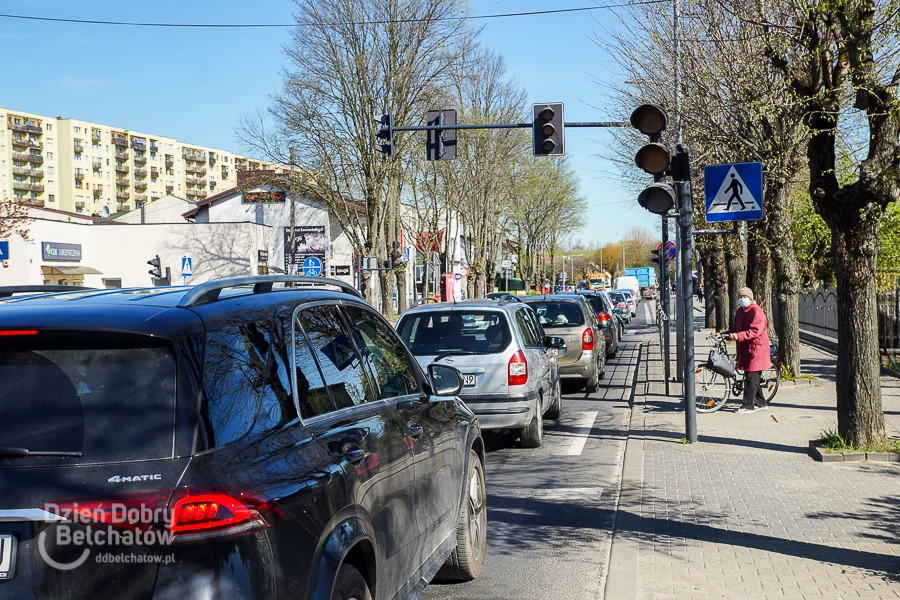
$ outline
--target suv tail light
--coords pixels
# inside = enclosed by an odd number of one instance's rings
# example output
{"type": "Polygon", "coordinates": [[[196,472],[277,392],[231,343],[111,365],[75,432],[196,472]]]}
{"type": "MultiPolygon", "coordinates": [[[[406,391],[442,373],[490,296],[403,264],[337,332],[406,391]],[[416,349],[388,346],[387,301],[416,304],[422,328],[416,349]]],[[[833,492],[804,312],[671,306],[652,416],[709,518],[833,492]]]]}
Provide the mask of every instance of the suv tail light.
{"type": "Polygon", "coordinates": [[[36,335],[40,332],[37,330],[31,330],[24,329],[20,330],[0,330],[0,336],[6,337],[19,336],[31,336],[36,335]]]}
{"type": "Polygon", "coordinates": [[[608,326],[612,319],[611,315],[605,312],[602,312],[597,315],[600,322],[601,326],[608,326]]]}
{"type": "Polygon", "coordinates": [[[154,530],[159,532],[156,538],[160,543],[196,543],[236,537],[267,528],[284,518],[284,513],[271,500],[255,492],[241,491],[229,487],[213,488],[205,487],[179,488],[173,491],[160,490],[105,498],[67,498],[43,504],[44,510],[81,524],[143,531],[154,530]]]}
{"type": "Polygon", "coordinates": [[[627,303],[623,302],[619,302],[616,306],[620,308],[627,307],[627,303]]]}
{"type": "Polygon", "coordinates": [[[594,339],[592,329],[588,328],[583,331],[582,337],[582,351],[589,351],[594,349],[594,339]]]}
{"type": "Polygon", "coordinates": [[[527,383],[528,379],[528,366],[524,353],[520,348],[511,358],[508,365],[508,385],[522,385],[527,383]]]}

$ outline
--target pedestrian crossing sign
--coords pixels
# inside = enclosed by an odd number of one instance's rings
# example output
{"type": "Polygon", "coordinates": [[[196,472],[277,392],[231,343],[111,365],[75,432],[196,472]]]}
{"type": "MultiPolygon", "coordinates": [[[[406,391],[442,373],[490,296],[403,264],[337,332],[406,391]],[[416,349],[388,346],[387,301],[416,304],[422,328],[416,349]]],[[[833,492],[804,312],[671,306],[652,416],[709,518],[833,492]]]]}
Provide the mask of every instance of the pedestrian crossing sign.
{"type": "Polygon", "coordinates": [[[761,163],[738,163],[707,166],[704,170],[706,221],[711,223],[717,222],[757,221],[763,219],[763,180],[761,163]]]}
{"type": "Polygon", "coordinates": [[[182,267],[181,270],[183,277],[191,277],[193,274],[192,261],[192,257],[182,257],[181,262],[182,267]]]}

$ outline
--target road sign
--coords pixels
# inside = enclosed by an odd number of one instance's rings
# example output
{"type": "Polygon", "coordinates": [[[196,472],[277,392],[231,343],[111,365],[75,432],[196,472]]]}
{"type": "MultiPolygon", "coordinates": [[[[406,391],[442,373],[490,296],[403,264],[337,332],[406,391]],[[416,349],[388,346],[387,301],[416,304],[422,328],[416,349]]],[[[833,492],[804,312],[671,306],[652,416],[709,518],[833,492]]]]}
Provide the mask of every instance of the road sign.
{"type": "Polygon", "coordinates": [[[182,257],[181,262],[181,273],[183,277],[191,277],[193,273],[192,262],[192,257],[182,257]]]}
{"type": "Polygon", "coordinates": [[[501,264],[501,268],[506,269],[510,269],[512,266],[512,261],[508,259],[507,260],[503,260],[501,264]]]}
{"type": "Polygon", "coordinates": [[[763,176],[761,163],[740,163],[707,166],[704,171],[707,222],[723,222],[754,221],[763,219],[763,176]]]}
{"type": "Polygon", "coordinates": [[[668,260],[675,260],[677,252],[677,248],[675,242],[671,240],[667,242],[666,249],[666,253],[668,260]]]}
{"type": "Polygon", "coordinates": [[[403,249],[402,262],[406,263],[411,262],[412,256],[412,248],[410,247],[404,247],[403,249]]]}
{"type": "Polygon", "coordinates": [[[464,277],[469,275],[469,270],[466,266],[461,266],[459,270],[459,274],[464,277]]]}
{"type": "Polygon", "coordinates": [[[9,241],[0,241],[0,260],[6,261],[9,260],[9,241]]]}
{"type": "Polygon", "coordinates": [[[322,269],[322,263],[321,259],[315,256],[307,256],[302,263],[303,273],[307,276],[320,276],[322,269]]]}
{"type": "Polygon", "coordinates": [[[455,273],[455,279],[457,280],[461,280],[462,276],[460,273],[455,273]]]}

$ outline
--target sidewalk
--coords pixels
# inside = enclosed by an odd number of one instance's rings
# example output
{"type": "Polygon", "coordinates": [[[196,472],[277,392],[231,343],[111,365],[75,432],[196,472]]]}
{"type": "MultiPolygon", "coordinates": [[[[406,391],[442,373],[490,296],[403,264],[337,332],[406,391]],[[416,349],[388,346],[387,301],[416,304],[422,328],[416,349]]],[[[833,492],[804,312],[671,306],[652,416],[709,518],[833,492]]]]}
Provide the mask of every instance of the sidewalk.
{"type": "MultiPolygon", "coordinates": [[[[638,377],[605,599],[770,598],[900,598],[900,466],[896,463],[815,463],[807,454],[808,442],[835,425],[834,356],[806,346],[802,356],[806,366],[820,378],[814,383],[783,384],[770,410],[748,415],[735,415],[736,401],[716,413],[698,415],[699,444],[684,446],[684,414],[680,405],[680,386],[672,385],[672,396],[666,398],[656,330],[648,330],[644,337],[644,358],[638,377]]],[[[900,379],[884,377],[881,385],[889,435],[900,435],[900,379]]],[[[706,356],[706,331],[697,334],[697,356],[706,356]]]]}

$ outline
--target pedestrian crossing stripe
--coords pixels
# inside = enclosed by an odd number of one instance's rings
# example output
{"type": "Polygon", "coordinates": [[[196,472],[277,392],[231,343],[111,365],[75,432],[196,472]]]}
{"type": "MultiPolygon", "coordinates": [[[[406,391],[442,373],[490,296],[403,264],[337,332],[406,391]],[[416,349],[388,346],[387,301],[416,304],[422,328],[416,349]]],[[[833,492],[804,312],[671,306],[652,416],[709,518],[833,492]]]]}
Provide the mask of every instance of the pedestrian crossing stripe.
{"type": "Polygon", "coordinates": [[[762,210],[751,194],[746,184],[732,164],[707,212],[710,214],[729,213],[752,212],[762,210]]]}

